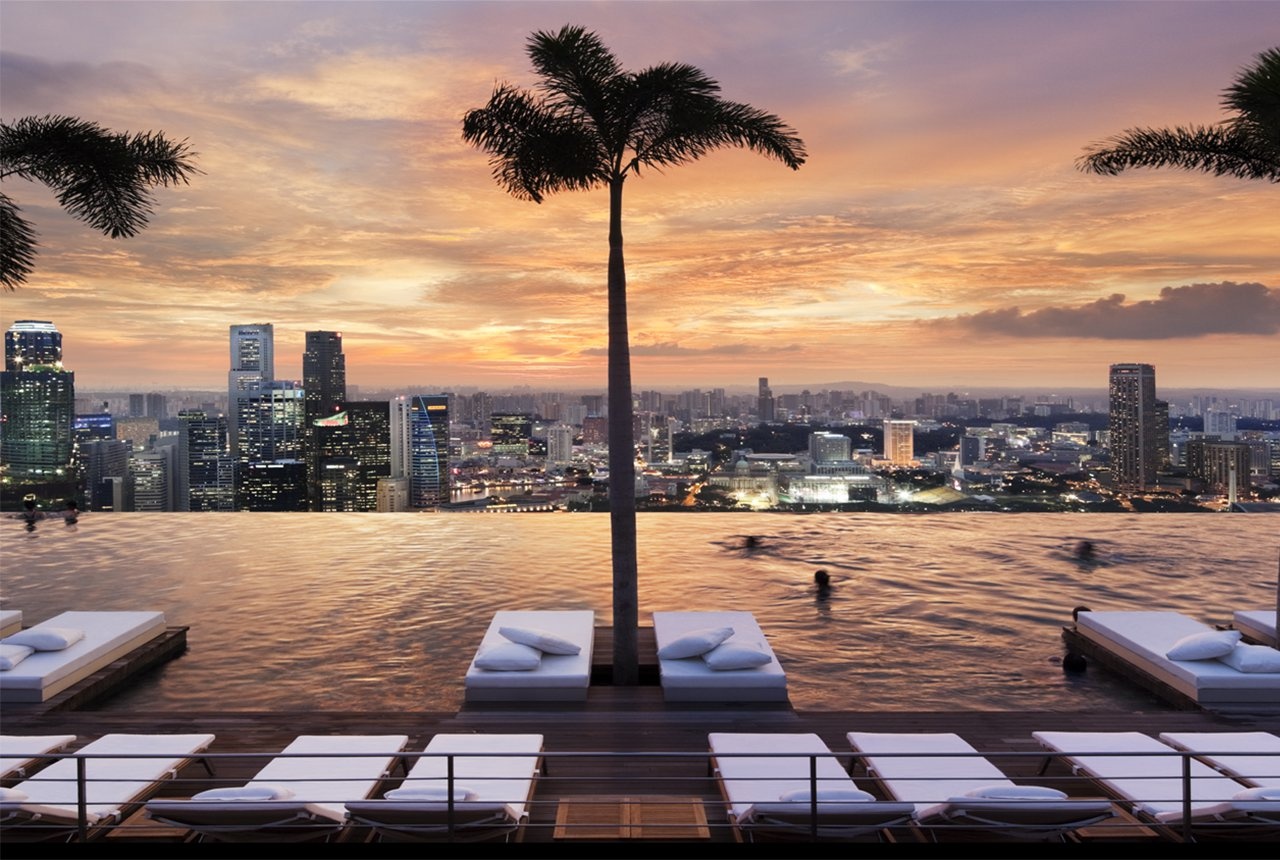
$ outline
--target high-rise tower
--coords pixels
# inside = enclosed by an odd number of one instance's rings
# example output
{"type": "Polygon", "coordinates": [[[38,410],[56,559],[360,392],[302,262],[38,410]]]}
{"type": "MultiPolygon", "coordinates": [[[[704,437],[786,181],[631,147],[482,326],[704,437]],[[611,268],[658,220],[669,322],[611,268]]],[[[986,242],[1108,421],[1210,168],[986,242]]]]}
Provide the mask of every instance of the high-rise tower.
{"type": "Polygon", "coordinates": [[[5,369],[0,374],[0,469],[3,475],[5,507],[17,508],[16,498],[31,492],[45,498],[68,495],[75,488],[73,432],[75,412],[74,375],[62,367],[62,335],[49,321],[21,320],[14,323],[5,335],[5,369]]]}
{"type": "Polygon", "coordinates": [[[435,507],[450,500],[448,395],[415,395],[410,398],[409,421],[410,458],[409,462],[410,506],[417,508],[435,507]]]}
{"type": "MultiPolygon", "coordinates": [[[[302,362],[305,397],[305,458],[307,466],[310,510],[326,509],[322,501],[319,443],[316,430],[318,423],[334,416],[340,411],[346,398],[345,357],[342,350],[342,336],[340,332],[324,331],[310,331],[305,333],[305,347],[302,362]]],[[[336,456],[331,451],[323,456],[336,456]]]]}
{"type": "Polygon", "coordinates": [[[759,419],[762,423],[773,421],[775,417],[775,399],[766,376],[758,379],[758,401],[757,410],[759,419]]]}
{"type": "Polygon", "coordinates": [[[239,418],[241,411],[240,401],[254,396],[259,389],[266,387],[274,380],[274,341],[273,324],[261,324],[237,325],[230,326],[230,368],[228,376],[228,399],[227,412],[230,447],[233,454],[239,454],[239,418]]]}
{"type": "Polygon", "coordinates": [[[910,420],[891,420],[885,419],[883,423],[883,436],[884,458],[895,465],[910,466],[914,461],[914,430],[915,422],[910,420]]]}
{"type": "Polygon", "coordinates": [[[1110,366],[1109,383],[1109,430],[1112,465],[1116,489],[1130,491],[1144,491],[1155,487],[1159,459],[1160,425],[1157,407],[1154,366],[1146,364],[1115,364],[1110,366]]]}

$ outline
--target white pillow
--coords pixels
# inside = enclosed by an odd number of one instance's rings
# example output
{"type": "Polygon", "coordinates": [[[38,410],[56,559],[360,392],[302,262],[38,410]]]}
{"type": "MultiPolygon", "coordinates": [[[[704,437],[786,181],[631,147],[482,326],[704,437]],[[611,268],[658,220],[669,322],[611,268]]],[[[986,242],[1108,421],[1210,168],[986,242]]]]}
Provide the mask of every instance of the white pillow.
{"type": "Polygon", "coordinates": [[[289,788],[282,785],[266,783],[259,783],[243,786],[218,788],[207,790],[192,795],[192,800],[225,801],[262,801],[287,800],[294,797],[294,792],[289,788]]]}
{"type": "Polygon", "coordinates": [[[534,628],[512,627],[503,626],[499,628],[500,635],[513,642],[523,644],[537,649],[542,652],[555,655],[578,655],[582,648],[577,644],[565,638],[550,632],[534,628]]]}
{"type": "Polygon", "coordinates": [[[528,645],[508,641],[486,647],[476,656],[475,663],[477,668],[493,671],[530,671],[539,668],[542,652],[528,645]]]}
{"type": "Polygon", "coordinates": [[[37,651],[56,651],[64,649],[84,638],[84,632],[78,629],[57,627],[37,626],[18,632],[2,640],[4,644],[23,645],[30,647],[37,651]]]}
{"type": "Polygon", "coordinates": [[[973,789],[967,792],[960,798],[953,798],[953,800],[973,799],[1008,800],[1036,800],[1047,801],[1068,799],[1069,795],[1057,789],[1040,786],[1002,785],[996,784],[973,789]]]}
{"type": "MultiPolygon", "coordinates": [[[[449,795],[448,786],[423,786],[403,787],[395,789],[386,793],[385,798],[389,800],[423,802],[448,802],[449,795]]],[[[474,801],[479,797],[478,793],[472,789],[454,784],[453,797],[454,802],[474,801]]]]}
{"type": "MultiPolygon", "coordinates": [[[[828,789],[818,788],[817,799],[819,803],[848,802],[867,802],[876,800],[875,796],[867,792],[857,789],[828,789]]],[[[796,803],[810,803],[811,795],[808,787],[787,792],[781,795],[779,800],[783,802],[796,803]]]]}
{"type": "Polygon", "coordinates": [[[1238,631],[1231,630],[1227,631],[1206,631],[1186,636],[1178,640],[1166,653],[1166,657],[1171,660],[1188,661],[1216,659],[1230,653],[1243,634],[1238,631]]]}
{"type": "Polygon", "coordinates": [[[740,670],[758,667],[772,662],[772,656],[755,643],[727,642],[702,655],[703,659],[709,668],[718,671],[740,670]]]}
{"type": "Polygon", "coordinates": [[[1245,789],[1236,793],[1232,796],[1232,801],[1280,801],[1280,787],[1271,786],[1269,787],[1258,787],[1245,789]]]}
{"type": "Polygon", "coordinates": [[[9,644],[5,642],[0,642],[0,671],[6,671],[10,670],[34,653],[34,649],[25,645],[9,644]]]}
{"type": "Polygon", "coordinates": [[[29,795],[19,789],[6,787],[0,787],[0,802],[11,803],[20,803],[29,799],[29,795]]]}
{"type": "Polygon", "coordinates": [[[1257,645],[1249,645],[1241,643],[1235,646],[1232,651],[1219,658],[1221,662],[1243,673],[1280,673],[1280,651],[1267,646],[1257,645]]]}
{"type": "Polygon", "coordinates": [[[734,631],[732,627],[707,628],[691,631],[664,645],[658,652],[659,659],[682,659],[700,656],[715,648],[733,635],[734,631]]]}

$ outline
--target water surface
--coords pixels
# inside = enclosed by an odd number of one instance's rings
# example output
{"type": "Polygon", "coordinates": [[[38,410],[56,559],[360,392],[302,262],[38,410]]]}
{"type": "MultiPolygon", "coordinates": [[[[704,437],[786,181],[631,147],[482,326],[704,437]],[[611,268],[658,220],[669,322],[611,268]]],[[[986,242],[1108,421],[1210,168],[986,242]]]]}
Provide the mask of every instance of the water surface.
{"type": "MultiPolygon", "coordinates": [[[[1077,604],[1100,610],[1150,609],[1182,611],[1208,623],[1226,623],[1234,609],[1274,606],[1280,548],[1280,518],[1273,515],[949,514],[645,514],[638,516],[641,623],[653,610],[726,609],[753,611],[788,673],[791,700],[798,709],[883,710],[1105,710],[1161,707],[1154,699],[1100,669],[1064,676],[1060,630],[1077,604]],[[1081,564],[1070,551],[1083,538],[1098,548],[1097,563],[1081,564]],[[828,570],[835,585],[825,599],[816,593],[811,576],[818,567],[828,570]],[[746,535],[759,536],[758,549],[744,549],[746,535]]],[[[493,612],[502,609],[594,609],[598,625],[611,619],[608,516],[599,514],[86,514],[74,529],[49,521],[30,536],[15,522],[0,531],[3,607],[23,610],[28,625],[67,610],[161,610],[170,624],[189,625],[189,652],[98,706],[110,710],[454,710],[461,704],[463,675],[493,612]]]]}

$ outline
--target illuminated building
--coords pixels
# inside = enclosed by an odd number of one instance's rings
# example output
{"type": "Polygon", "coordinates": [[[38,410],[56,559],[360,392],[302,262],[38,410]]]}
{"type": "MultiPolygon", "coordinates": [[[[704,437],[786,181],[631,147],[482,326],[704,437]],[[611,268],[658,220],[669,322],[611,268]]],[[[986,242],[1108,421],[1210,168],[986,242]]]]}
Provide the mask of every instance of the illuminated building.
{"type": "Polygon", "coordinates": [[[175,509],[181,511],[231,511],[235,509],[234,461],[230,455],[227,421],[223,415],[211,415],[201,410],[182,410],[177,416],[182,425],[179,436],[177,489],[175,509]]]}
{"type": "Polygon", "coordinates": [[[448,502],[450,498],[448,395],[413,395],[409,401],[409,462],[408,467],[410,483],[409,503],[414,508],[429,508],[448,502]]]}
{"type": "Polygon", "coordinates": [[[505,456],[523,458],[528,457],[532,424],[530,415],[515,413],[492,413],[490,420],[490,437],[493,444],[492,452],[495,457],[505,456]]]}
{"type": "Polygon", "coordinates": [[[557,424],[548,428],[547,434],[548,462],[562,464],[571,462],[573,458],[573,450],[574,432],[571,426],[563,424],[557,424]]]}
{"type": "Polygon", "coordinates": [[[312,510],[370,512],[378,509],[378,480],[391,476],[392,465],[391,426],[391,404],[386,401],[342,402],[338,413],[314,420],[311,428],[314,441],[316,475],[311,479],[318,496],[313,496],[312,510]]]}
{"type": "Polygon", "coordinates": [[[255,462],[238,465],[236,476],[236,508],[242,511],[276,511],[295,512],[307,510],[307,485],[305,464],[299,460],[282,459],[266,462],[255,462]]]}
{"type": "Polygon", "coordinates": [[[307,331],[305,335],[305,347],[302,362],[305,409],[305,449],[309,475],[311,510],[325,510],[321,500],[319,451],[316,436],[316,422],[334,415],[346,399],[345,357],[342,350],[342,333],[329,331],[307,331]]]}
{"type": "Polygon", "coordinates": [[[6,507],[17,508],[16,500],[30,491],[42,496],[65,496],[74,490],[75,478],[73,466],[75,405],[74,374],[62,367],[62,335],[49,321],[16,321],[5,335],[5,369],[0,374],[0,468],[3,472],[6,507]]]}
{"type": "Polygon", "coordinates": [[[274,337],[272,324],[230,325],[230,368],[228,376],[228,428],[231,450],[239,459],[244,459],[239,450],[239,424],[241,411],[240,402],[274,380],[274,337]]]}
{"type": "MultiPolygon", "coordinates": [[[[1147,364],[1115,364],[1110,367],[1109,390],[1109,442],[1116,489],[1127,491],[1144,491],[1155,487],[1157,470],[1160,460],[1160,418],[1157,408],[1154,367],[1147,364]]],[[[1167,450],[1167,420],[1164,435],[1167,450]]]]}
{"type": "Polygon", "coordinates": [[[251,391],[244,391],[237,401],[240,438],[237,459],[242,463],[287,459],[301,459],[303,454],[303,438],[305,414],[304,390],[293,381],[271,381],[251,391]]]}
{"type": "Polygon", "coordinates": [[[914,421],[885,419],[883,423],[883,437],[884,459],[894,465],[905,466],[910,466],[914,464],[914,421]]]}
{"type": "Polygon", "coordinates": [[[810,458],[813,463],[847,461],[851,459],[851,439],[843,434],[820,431],[809,434],[809,450],[810,458]]]}

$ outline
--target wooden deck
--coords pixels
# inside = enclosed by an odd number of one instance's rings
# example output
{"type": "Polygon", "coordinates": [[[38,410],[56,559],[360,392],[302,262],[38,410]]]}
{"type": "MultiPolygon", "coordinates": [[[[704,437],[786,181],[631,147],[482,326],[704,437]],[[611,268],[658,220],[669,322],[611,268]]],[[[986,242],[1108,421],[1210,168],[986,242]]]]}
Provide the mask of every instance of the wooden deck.
{"type": "MultiPolygon", "coordinates": [[[[545,739],[545,769],[538,780],[523,841],[531,847],[498,844],[450,848],[449,857],[537,851],[535,845],[552,841],[562,798],[661,796],[700,799],[716,853],[774,855],[761,845],[735,846],[718,787],[708,770],[707,735],[711,732],[815,732],[848,764],[847,731],[954,732],[965,738],[1014,779],[1045,781],[1039,772],[1046,759],[1031,736],[1033,731],[1267,731],[1280,733],[1280,716],[1219,715],[1198,710],[1155,709],[1131,712],[952,712],[798,711],[786,706],[667,704],[655,683],[626,688],[608,686],[608,631],[597,642],[597,678],[585,703],[470,704],[458,712],[287,712],[183,711],[138,713],[66,709],[31,711],[4,709],[4,734],[77,734],[81,745],[106,733],[214,733],[213,754],[253,754],[215,760],[217,784],[199,767],[190,767],[161,794],[182,797],[209,787],[246,781],[299,734],[403,734],[409,736],[408,750],[421,750],[436,733],[541,733],[545,739]]],[[[130,856],[253,855],[233,846],[195,845],[177,848],[183,834],[153,825],[138,815],[97,844],[65,848],[78,854],[117,853],[130,856]]],[[[423,856],[432,848],[358,844],[365,834],[350,833],[345,843],[308,846],[308,855],[423,856]]],[[[1046,777],[1074,796],[1094,796],[1098,790],[1055,765],[1046,777]]],[[[661,843],[618,840],[607,851],[648,856],[662,850],[661,843]]],[[[555,856],[600,855],[587,839],[556,843],[555,856]]],[[[778,856],[815,856],[814,845],[779,849],[778,856]]],[[[907,851],[908,845],[859,846],[857,851],[907,851]]],[[[58,850],[45,844],[25,856],[54,857],[58,850]]],[[[5,858],[24,856],[22,846],[5,844],[5,858]]],[[[656,679],[656,659],[651,659],[641,677],[656,679]]],[[[652,629],[641,648],[652,655],[652,629]]],[[[1103,831],[1103,838],[1120,837],[1120,831],[1103,831]]],[[[948,846],[923,846],[933,853],[948,846]]],[[[860,787],[875,788],[860,778],[860,787]]]]}

